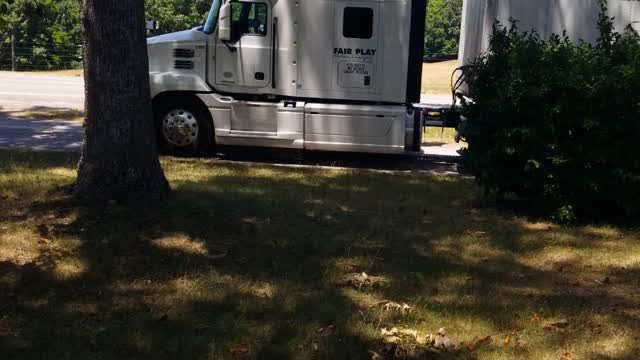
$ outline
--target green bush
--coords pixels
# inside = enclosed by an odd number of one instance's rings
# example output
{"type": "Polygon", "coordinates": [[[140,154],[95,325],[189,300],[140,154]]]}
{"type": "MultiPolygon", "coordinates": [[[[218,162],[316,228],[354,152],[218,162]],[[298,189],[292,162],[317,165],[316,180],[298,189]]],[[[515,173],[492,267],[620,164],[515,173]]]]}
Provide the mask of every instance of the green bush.
{"type": "Polygon", "coordinates": [[[603,10],[599,22],[600,38],[595,45],[571,41],[565,36],[556,35],[548,40],[541,39],[537,33],[518,33],[515,21],[508,28],[495,24],[489,51],[470,65],[466,72],[471,102],[463,103],[462,113],[467,117],[462,134],[469,143],[468,158],[477,180],[488,194],[515,194],[526,201],[534,208],[560,221],[569,221],[579,217],[599,218],[613,216],[636,217],[640,212],[640,36],[629,28],[624,34],[614,32],[611,20],[603,10]]]}

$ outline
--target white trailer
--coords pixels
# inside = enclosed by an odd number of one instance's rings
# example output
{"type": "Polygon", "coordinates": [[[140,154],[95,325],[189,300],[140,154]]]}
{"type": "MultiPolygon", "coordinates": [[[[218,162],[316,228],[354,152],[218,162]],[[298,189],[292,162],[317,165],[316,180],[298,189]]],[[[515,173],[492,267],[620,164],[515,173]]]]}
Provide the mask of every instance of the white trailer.
{"type": "Polygon", "coordinates": [[[315,150],[379,153],[419,152],[421,143],[421,111],[414,106],[420,99],[426,3],[422,0],[213,0],[205,26],[189,30],[150,38],[148,42],[151,90],[160,143],[168,152],[186,154],[201,152],[214,145],[233,145],[315,150]]]}
{"type": "MultiPolygon", "coordinates": [[[[459,58],[460,65],[468,64],[479,55],[488,50],[490,37],[493,25],[497,19],[503,25],[509,26],[509,18],[519,21],[517,25],[520,31],[529,31],[534,30],[539,33],[542,38],[548,38],[553,34],[561,34],[565,32],[573,41],[582,40],[593,44],[598,38],[597,22],[600,12],[600,0],[464,0],[459,58]]],[[[614,24],[618,32],[622,32],[629,25],[640,31],[640,0],[608,0],[608,17],[614,17],[614,24]]]]}

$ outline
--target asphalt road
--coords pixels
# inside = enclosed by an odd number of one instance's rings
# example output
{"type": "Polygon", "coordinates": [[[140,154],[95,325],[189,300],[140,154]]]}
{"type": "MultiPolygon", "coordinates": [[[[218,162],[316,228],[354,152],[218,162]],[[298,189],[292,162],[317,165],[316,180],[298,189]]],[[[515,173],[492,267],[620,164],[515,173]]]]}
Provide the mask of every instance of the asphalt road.
{"type": "Polygon", "coordinates": [[[23,108],[42,107],[75,108],[82,109],[84,106],[84,82],[82,77],[54,75],[43,75],[35,73],[22,73],[0,72],[0,107],[5,108],[23,108]]]}

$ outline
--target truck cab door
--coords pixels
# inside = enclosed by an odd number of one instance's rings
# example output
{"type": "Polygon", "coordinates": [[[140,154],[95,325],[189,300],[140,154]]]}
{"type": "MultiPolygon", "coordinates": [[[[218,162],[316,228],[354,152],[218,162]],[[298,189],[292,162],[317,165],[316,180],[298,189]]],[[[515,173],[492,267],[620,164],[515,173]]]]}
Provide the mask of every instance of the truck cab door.
{"type": "Polygon", "coordinates": [[[234,0],[230,2],[231,8],[231,38],[228,42],[216,38],[215,83],[223,90],[234,92],[241,92],[243,87],[257,88],[269,86],[271,79],[271,61],[272,35],[273,27],[271,18],[272,8],[269,0],[234,0]]]}

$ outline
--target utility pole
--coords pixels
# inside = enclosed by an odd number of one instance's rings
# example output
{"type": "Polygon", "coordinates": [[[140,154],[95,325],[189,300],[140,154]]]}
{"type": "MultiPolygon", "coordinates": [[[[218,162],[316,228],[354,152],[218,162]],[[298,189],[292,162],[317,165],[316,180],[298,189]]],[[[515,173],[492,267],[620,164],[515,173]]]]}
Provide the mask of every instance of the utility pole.
{"type": "Polygon", "coordinates": [[[11,59],[12,71],[15,72],[16,70],[16,55],[15,50],[16,52],[16,46],[15,41],[16,43],[15,36],[12,32],[11,37],[11,59]]]}

